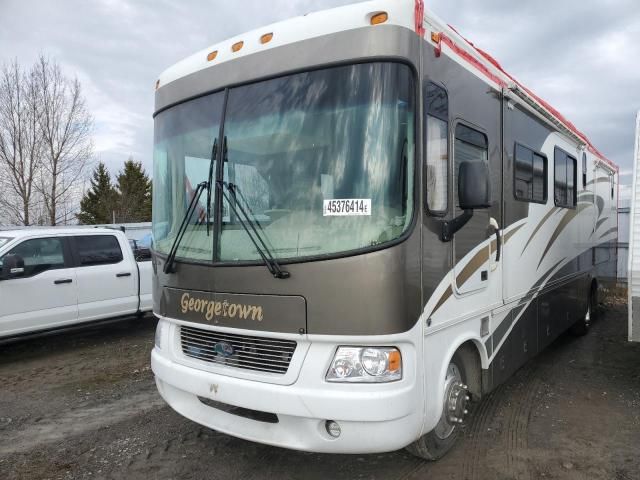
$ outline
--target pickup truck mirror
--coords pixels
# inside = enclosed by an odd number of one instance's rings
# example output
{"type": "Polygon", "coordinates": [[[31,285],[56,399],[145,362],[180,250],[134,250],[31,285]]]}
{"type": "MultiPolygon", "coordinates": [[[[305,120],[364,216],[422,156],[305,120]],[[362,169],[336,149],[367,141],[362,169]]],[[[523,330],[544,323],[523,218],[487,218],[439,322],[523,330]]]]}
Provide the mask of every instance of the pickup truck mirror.
{"type": "Polygon", "coordinates": [[[7,254],[3,259],[2,268],[0,278],[5,280],[15,278],[21,277],[25,274],[24,259],[20,255],[16,254],[7,254]]]}

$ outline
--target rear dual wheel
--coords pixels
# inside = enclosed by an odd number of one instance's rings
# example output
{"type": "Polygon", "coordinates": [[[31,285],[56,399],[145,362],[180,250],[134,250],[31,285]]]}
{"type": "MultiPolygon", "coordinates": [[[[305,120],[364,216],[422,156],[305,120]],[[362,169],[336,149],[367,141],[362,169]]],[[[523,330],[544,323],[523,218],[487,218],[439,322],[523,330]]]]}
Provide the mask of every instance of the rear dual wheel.
{"type": "Polygon", "coordinates": [[[587,304],[587,309],[583,318],[579,319],[570,329],[571,334],[578,336],[583,336],[587,334],[592,323],[596,318],[598,306],[597,292],[597,286],[594,282],[591,287],[587,304]]]}
{"type": "Polygon", "coordinates": [[[416,456],[429,461],[434,461],[443,457],[454,445],[458,437],[466,415],[468,403],[470,399],[466,382],[466,373],[460,356],[456,353],[448,366],[444,384],[443,410],[439,422],[432,431],[424,435],[406,448],[411,453],[416,456]]]}

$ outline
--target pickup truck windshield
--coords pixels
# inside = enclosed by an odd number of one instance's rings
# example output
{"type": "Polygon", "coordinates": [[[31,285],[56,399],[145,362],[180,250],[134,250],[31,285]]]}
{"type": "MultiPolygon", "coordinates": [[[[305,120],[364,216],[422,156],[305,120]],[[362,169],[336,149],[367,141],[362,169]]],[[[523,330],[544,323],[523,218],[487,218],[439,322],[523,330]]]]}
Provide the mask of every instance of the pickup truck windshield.
{"type": "Polygon", "coordinates": [[[216,168],[218,181],[233,185],[233,196],[210,208],[211,213],[220,217],[213,235],[207,236],[206,221],[207,206],[203,196],[178,250],[177,257],[208,261],[254,261],[261,258],[228,201],[240,203],[257,224],[275,259],[289,259],[330,254],[381,245],[400,236],[411,222],[413,199],[414,111],[412,71],[405,64],[378,62],[337,67],[291,75],[230,89],[224,106],[225,92],[219,92],[177,105],[156,115],[154,163],[154,247],[163,254],[169,251],[196,185],[207,180],[213,142],[219,135],[222,112],[226,109],[222,126],[223,146],[217,160],[224,159],[223,168],[216,168]]]}

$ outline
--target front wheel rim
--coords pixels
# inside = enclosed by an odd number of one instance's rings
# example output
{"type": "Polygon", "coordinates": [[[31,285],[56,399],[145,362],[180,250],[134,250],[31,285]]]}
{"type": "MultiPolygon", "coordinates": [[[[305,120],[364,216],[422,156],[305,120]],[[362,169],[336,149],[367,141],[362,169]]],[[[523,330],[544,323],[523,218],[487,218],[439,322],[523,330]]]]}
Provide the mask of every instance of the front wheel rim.
{"type": "Polygon", "coordinates": [[[461,372],[457,365],[453,362],[448,365],[445,381],[443,409],[441,417],[434,430],[435,435],[442,440],[449,438],[464,421],[464,416],[468,413],[466,407],[469,400],[467,385],[464,384],[461,372]]]}

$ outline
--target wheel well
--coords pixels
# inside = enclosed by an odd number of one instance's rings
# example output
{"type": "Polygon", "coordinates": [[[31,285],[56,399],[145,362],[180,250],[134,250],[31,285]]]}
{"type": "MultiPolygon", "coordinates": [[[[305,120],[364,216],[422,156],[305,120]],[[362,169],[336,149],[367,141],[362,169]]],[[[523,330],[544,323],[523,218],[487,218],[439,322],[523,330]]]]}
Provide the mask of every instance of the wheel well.
{"type": "Polygon", "coordinates": [[[469,340],[461,345],[456,352],[463,364],[464,371],[467,377],[465,380],[468,386],[469,391],[475,400],[480,399],[482,395],[482,382],[481,357],[477,347],[473,341],[469,340]]]}

